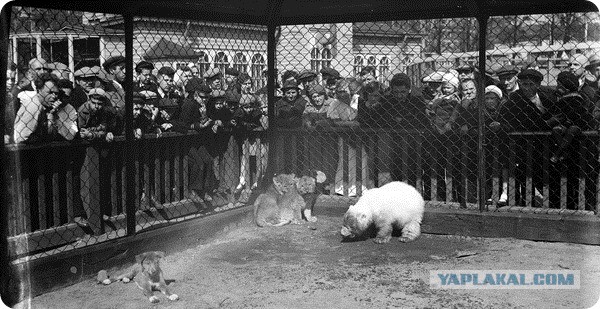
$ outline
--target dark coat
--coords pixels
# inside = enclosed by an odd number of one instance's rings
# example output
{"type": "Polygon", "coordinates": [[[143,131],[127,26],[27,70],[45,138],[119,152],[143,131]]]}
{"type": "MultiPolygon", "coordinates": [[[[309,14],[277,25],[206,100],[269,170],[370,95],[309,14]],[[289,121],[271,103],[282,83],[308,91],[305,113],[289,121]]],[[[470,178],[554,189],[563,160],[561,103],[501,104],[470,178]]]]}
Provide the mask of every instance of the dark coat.
{"type": "Polygon", "coordinates": [[[509,99],[500,111],[501,123],[503,129],[508,132],[519,131],[549,131],[551,128],[547,122],[552,116],[550,111],[554,109],[557,99],[553,92],[548,89],[541,88],[538,93],[542,105],[546,111],[540,111],[532,101],[524,95],[521,89],[517,90],[509,96],[509,99]]]}
{"type": "Polygon", "coordinates": [[[305,108],[308,102],[299,94],[295,101],[289,102],[283,98],[282,98],[275,103],[275,122],[277,126],[284,127],[300,127],[302,124],[302,116],[305,108]]]}

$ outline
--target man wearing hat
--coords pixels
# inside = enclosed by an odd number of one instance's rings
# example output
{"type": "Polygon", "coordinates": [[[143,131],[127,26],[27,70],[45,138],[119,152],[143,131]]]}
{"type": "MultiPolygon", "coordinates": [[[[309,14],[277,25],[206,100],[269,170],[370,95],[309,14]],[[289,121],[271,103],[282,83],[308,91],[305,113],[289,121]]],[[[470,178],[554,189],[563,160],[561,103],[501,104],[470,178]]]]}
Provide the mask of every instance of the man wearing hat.
{"type": "Polygon", "coordinates": [[[93,89],[96,83],[99,78],[92,70],[90,67],[85,66],[80,68],[74,72],[75,82],[75,86],[73,90],[72,97],[72,102],[73,106],[77,109],[88,100],[88,92],[93,89]]]}
{"type": "Polygon", "coordinates": [[[467,63],[457,66],[456,70],[458,73],[458,77],[460,81],[461,81],[465,79],[475,79],[475,68],[471,65],[467,63]]]}
{"type": "Polygon", "coordinates": [[[495,73],[498,78],[500,83],[499,87],[503,92],[503,97],[507,97],[511,94],[519,89],[518,82],[517,73],[518,75],[518,70],[512,65],[508,64],[499,68],[495,73]]]}
{"type": "MultiPolygon", "coordinates": [[[[556,103],[557,99],[553,91],[545,87],[540,86],[544,76],[538,71],[531,69],[524,69],[517,74],[519,89],[511,94],[500,114],[499,126],[501,131],[506,132],[529,132],[550,131],[551,128],[547,122],[552,116],[550,112],[556,103]]],[[[542,174],[543,150],[544,148],[543,141],[535,137],[523,137],[515,136],[517,148],[515,148],[518,168],[518,177],[520,181],[520,185],[524,184],[524,179],[528,167],[531,168],[534,172],[535,199],[539,202],[543,199],[540,193],[542,190],[542,174]],[[533,145],[533,167],[527,166],[527,146],[533,145]]],[[[520,199],[524,199],[523,195],[520,199]]]]}
{"type": "Polygon", "coordinates": [[[444,72],[439,71],[435,71],[431,69],[427,69],[423,75],[421,79],[422,84],[423,84],[421,88],[415,90],[415,93],[420,93],[423,98],[428,102],[432,100],[441,93],[441,88],[443,80],[444,72]]]}
{"type": "Polygon", "coordinates": [[[125,61],[125,57],[121,56],[116,56],[110,58],[106,60],[103,64],[104,71],[111,75],[111,77],[106,76],[107,84],[106,91],[108,92],[112,102],[111,101],[112,105],[116,107],[119,112],[124,111],[125,92],[123,86],[122,86],[125,80],[125,74],[126,70],[125,61]]]}
{"type": "Polygon", "coordinates": [[[221,81],[222,75],[219,69],[217,68],[211,68],[205,72],[203,78],[204,76],[205,83],[213,90],[222,90],[222,85],[221,81]]]}
{"type": "Polygon", "coordinates": [[[113,133],[116,127],[116,109],[110,105],[108,94],[101,88],[92,88],[88,94],[89,100],[79,107],[78,112],[78,123],[80,130],[80,136],[85,139],[90,140],[104,139],[109,142],[113,140],[114,136],[113,133]]]}
{"type": "Polygon", "coordinates": [[[143,90],[147,90],[155,92],[159,91],[158,90],[158,86],[151,77],[152,75],[152,70],[154,70],[154,66],[151,62],[145,61],[141,61],[136,65],[135,70],[137,77],[137,81],[134,85],[133,90],[134,92],[138,92],[143,90]]]}
{"type": "Polygon", "coordinates": [[[180,118],[174,122],[174,130],[182,133],[186,133],[190,130],[194,130],[200,134],[199,140],[203,142],[197,147],[192,147],[188,153],[190,157],[189,172],[190,177],[189,182],[189,194],[188,198],[195,204],[205,210],[207,206],[203,201],[212,201],[212,197],[209,195],[216,187],[216,180],[213,168],[213,158],[206,149],[211,146],[214,133],[210,129],[214,121],[207,116],[207,105],[212,91],[200,78],[194,77],[188,81],[185,87],[188,97],[184,99],[181,109],[180,118]]]}
{"type": "Polygon", "coordinates": [[[182,99],[179,95],[174,92],[174,78],[175,70],[167,65],[159,69],[157,74],[158,88],[158,98],[157,107],[159,110],[159,114],[155,119],[156,123],[161,127],[164,132],[172,128],[172,121],[178,118],[180,110],[180,103],[182,99]]]}
{"type": "Polygon", "coordinates": [[[308,97],[308,94],[309,88],[317,84],[317,74],[309,70],[305,70],[301,72],[300,72],[298,76],[297,77],[297,81],[300,85],[298,86],[303,90],[301,94],[308,97]]]}
{"type": "Polygon", "coordinates": [[[323,82],[325,82],[330,79],[333,79],[337,81],[339,78],[340,80],[340,73],[336,70],[332,68],[329,67],[325,67],[320,70],[320,74],[321,72],[323,82]]]}

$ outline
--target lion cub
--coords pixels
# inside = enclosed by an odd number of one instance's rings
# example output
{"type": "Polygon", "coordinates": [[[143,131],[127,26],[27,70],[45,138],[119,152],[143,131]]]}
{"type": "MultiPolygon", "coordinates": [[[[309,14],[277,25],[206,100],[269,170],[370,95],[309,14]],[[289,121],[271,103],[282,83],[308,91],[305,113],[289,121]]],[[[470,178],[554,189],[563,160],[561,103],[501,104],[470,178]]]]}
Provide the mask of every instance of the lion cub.
{"type": "MultiPolygon", "coordinates": [[[[133,279],[138,287],[142,290],[145,296],[148,297],[150,302],[155,303],[159,302],[158,297],[153,295],[153,290],[159,290],[169,298],[167,299],[174,301],[179,299],[178,295],[170,293],[166,283],[165,282],[163,274],[159,264],[159,260],[164,257],[164,252],[156,251],[152,252],[146,252],[136,256],[136,263],[128,272],[117,277],[113,281],[120,281],[127,283],[133,279]]],[[[113,280],[107,278],[104,271],[99,271],[99,278],[102,274],[105,278],[99,281],[109,285],[113,280]]]]}
{"type": "Polygon", "coordinates": [[[263,227],[268,225],[273,226],[280,226],[292,223],[298,223],[302,220],[301,212],[305,205],[304,199],[298,194],[297,184],[298,180],[294,174],[281,174],[274,177],[272,182],[264,193],[260,194],[254,203],[254,221],[258,226],[263,227]]]}

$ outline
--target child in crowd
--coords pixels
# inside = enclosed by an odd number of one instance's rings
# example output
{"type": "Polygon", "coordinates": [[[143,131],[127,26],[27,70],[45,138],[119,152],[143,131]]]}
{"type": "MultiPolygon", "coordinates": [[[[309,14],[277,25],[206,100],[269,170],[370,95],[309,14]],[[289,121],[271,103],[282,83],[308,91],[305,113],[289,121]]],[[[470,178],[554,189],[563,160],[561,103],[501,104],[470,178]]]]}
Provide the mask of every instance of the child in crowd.
{"type": "Polygon", "coordinates": [[[300,127],[302,124],[302,115],[307,105],[306,100],[298,94],[300,90],[295,80],[286,80],[282,88],[283,97],[275,103],[275,121],[277,126],[284,127],[300,127]]]}
{"type": "Polygon", "coordinates": [[[440,135],[451,131],[458,116],[458,112],[457,108],[460,101],[458,94],[458,87],[459,81],[457,76],[451,73],[445,73],[442,77],[441,93],[430,102],[427,106],[427,113],[430,115],[433,127],[440,135]]]}

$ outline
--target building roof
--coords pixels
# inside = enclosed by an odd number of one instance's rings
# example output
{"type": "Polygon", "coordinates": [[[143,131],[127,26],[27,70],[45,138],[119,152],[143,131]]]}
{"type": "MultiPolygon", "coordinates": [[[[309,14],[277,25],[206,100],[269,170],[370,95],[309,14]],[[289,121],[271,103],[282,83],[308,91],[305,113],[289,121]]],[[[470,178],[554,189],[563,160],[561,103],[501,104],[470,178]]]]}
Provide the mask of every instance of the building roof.
{"type": "Polygon", "coordinates": [[[163,38],[150,48],[146,52],[143,56],[145,60],[168,59],[172,59],[199,58],[201,54],[194,51],[191,46],[183,46],[163,38]]]}
{"type": "Polygon", "coordinates": [[[420,29],[420,26],[414,27],[413,23],[407,22],[387,21],[389,22],[357,22],[353,23],[353,33],[356,35],[381,36],[390,37],[397,37],[401,38],[405,36],[409,36],[418,37],[425,36],[426,34],[415,31],[415,29],[420,29]]]}

